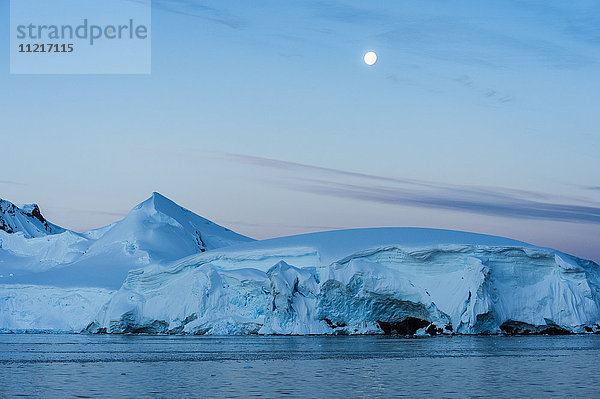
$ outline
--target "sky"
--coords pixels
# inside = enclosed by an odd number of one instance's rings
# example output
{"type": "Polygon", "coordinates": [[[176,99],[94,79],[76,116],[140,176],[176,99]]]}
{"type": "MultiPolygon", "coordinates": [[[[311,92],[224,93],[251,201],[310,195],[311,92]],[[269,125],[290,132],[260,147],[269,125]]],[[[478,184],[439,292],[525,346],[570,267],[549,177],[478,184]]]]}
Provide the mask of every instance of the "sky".
{"type": "MultiPolygon", "coordinates": [[[[2,23],[0,84],[1,148],[0,197],[15,203],[38,203],[49,221],[80,232],[112,223],[155,190],[202,216],[257,239],[331,229],[388,226],[416,226],[463,230],[510,237],[600,261],[600,112],[600,3],[593,1],[425,1],[242,1],[154,0],[152,7],[152,72],[146,75],[10,75],[9,70],[9,27],[2,23]],[[361,58],[369,50],[378,54],[377,64],[368,67],[361,58]]],[[[9,0],[0,0],[0,14],[5,22],[9,17],[9,0]]]]}

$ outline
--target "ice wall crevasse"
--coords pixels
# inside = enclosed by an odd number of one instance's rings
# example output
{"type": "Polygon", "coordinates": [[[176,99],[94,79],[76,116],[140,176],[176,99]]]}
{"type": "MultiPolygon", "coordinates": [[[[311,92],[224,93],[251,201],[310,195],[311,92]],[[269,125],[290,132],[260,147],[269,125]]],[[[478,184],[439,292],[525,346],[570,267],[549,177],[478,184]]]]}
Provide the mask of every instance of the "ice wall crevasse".
{"type": "Polygon", "coordinates": [[[493,284],[490,280],[491,271],[480,258],[472,257],[467,257],[464,276],[467,283],[467,288],[463,291],[466,295],[462,312],[458,315],[455,313],[452,321],[455,331],[462,333],[468,333],[475,331],[489,333],[496,332],[494,326],[495,319],[493,297],[493,284]]]}
{"type": "Polygon", "coordinates": [[[328,331],[326,323],[322,320],[316,319],[317,306],[319,293],[319,280],[315,268],[297,268],[281,261],[266,272],[270,282],[270,303],[265,311],[265,323],[258,333],[269,334],[321,334],[328,331]]]}

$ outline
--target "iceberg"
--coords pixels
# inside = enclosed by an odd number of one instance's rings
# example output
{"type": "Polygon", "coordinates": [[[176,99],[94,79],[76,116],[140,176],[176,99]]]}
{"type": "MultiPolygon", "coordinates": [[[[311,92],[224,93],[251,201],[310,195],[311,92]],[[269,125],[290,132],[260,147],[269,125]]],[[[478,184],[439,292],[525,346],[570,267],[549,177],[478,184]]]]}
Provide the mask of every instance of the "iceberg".
{"type": "Polygon", "coordinates": [[[22,331],[116,333],[203,334],[217,335],[250,334],[400,334],[414,335],[461,334],[547,334],[600,333],[600,268],[596,263],[557,251],[502,237],[454,231],[419,228],[380,228],[331,231],[256,241],[211,222],[178,205],[157,193],[132,209],[124,219],[99,229],[80,234],[49,223],[41,214],[36,204],[19,207],[0,199],[0,332],[22,331]]]}
{"type": "Polygon", "coordinates": [[[600,332],[600,269],[596,263],[559,252],[500,237],[444,230],[409,228],[381,228],[333,231],[258,241],[214,250],[184,258],[169,265],[154,265],[130,271],[122,286],[102,308],[86,330],[90,332],[126,333],[253,334],[362,334],[385,333],[414,334],[453,334],[539,333],[556,334],[600,332]]]}

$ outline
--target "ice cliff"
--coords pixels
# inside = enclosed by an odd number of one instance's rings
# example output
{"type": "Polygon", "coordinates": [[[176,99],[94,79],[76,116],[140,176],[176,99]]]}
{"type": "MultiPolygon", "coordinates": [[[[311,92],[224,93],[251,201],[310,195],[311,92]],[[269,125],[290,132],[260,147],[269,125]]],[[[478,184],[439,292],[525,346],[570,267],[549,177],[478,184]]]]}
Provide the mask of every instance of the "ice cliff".
{"type": "Polygon", "coordinates": [[[127,333],[261,334],[342,334],[387,333],[416,334],[573,333],[596,332],[600,330],[600,270],[597,264],[556,251],[498,237],[442,230],[407,228],[385,228],[335,231],[260,241],[215,250],[185,258],[168,266],[156,266],[130,271],[123,285],[104,306],[86,330],[92,332],[127,333]]]}
{"type": "Polygon", "coordinates": [[[12,285],[8,286],[0,286],[0,332],[78,332],[83,330],[108,300],[113,292],[102,288],[64,288],[41,286],[12,285]]]}

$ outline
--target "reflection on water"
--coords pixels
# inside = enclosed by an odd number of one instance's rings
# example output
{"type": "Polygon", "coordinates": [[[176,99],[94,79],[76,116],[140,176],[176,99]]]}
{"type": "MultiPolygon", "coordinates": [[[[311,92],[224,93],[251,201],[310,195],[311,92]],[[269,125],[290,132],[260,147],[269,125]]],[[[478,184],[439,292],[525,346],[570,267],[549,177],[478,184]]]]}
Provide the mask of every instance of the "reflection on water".
{"type": "Polygon", "coordinates": [[[495,396],[500,397],[600,397],[600,336],[471,337],[399,338],[379,336],[335,337],[258,337],[131,336],[83,335],[6,335],[0,335],[0,396],[68,397],[278,397],[284,395],[292,397],[412,397],[425,394],[441,397],[495,396]]]}

